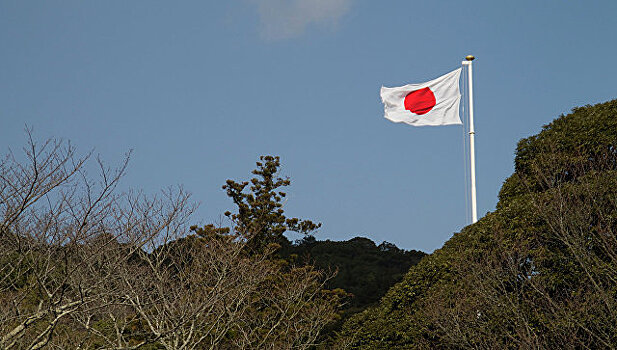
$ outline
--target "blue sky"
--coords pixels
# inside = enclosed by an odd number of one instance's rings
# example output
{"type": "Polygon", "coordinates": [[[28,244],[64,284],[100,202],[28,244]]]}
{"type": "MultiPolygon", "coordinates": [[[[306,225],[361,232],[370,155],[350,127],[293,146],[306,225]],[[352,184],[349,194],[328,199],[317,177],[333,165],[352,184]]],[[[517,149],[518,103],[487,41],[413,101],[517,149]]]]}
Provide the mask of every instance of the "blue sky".
{"type": "Polygon", "coordinates": [[[323,222],[316,238],[340,240],[360,236],[394,243],[402,248],[432,251],[467,224],[462,127],[415,127],[385,121],[378,88],[427,81],[458,67],[465,54],[474,54],[474,81],[479,217],[494,209],[501,184],[512,172],[514,150],[518,139],[537,133],[543,125],[574,107],[617,98],[617,26],[615,1],[381,1],[359,0],[255,0],[167,2],[149,1],[2,1],[0,9],[0,149],[19,149],[25,142],[24,125],[32,126],[36,139],[55,137],[68,139],[84,152],[92,149],[110,164],[118,163],[127,150],[135,150],[123,185],[153,194],[170,185],[182,184],[200,204],[193,223],[209,223],[233,206],[220,188],[226,178],[246,179],[260,154],[281,155],[284,174],[292,178],[286,209],[288,214],[323,222]]]}

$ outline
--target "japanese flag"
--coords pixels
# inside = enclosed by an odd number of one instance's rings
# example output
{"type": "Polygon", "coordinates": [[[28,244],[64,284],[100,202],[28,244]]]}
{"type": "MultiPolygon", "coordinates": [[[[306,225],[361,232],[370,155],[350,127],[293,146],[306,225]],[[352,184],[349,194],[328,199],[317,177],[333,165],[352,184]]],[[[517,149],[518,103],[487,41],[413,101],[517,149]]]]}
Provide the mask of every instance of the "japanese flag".
{"type": "Polygon", "coordinates": [[[392,88],[382,87],[380,93],[385,113],[384,117],[393,122],[404,123],[415,126],[432,126],[462,124],[459,115],[459,104],[460,100],[459,81],[461,68],[457,69],[438,78],[425,83],[413,84],[392,88]]]}

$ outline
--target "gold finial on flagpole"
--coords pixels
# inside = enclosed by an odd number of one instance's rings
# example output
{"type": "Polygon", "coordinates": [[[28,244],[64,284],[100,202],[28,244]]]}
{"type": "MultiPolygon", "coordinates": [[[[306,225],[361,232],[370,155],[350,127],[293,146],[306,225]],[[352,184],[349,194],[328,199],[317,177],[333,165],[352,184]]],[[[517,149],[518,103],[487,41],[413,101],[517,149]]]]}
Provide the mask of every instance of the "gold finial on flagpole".
{"type": "Polygon", "coordinates": [[[472,61],[476,58],[472,55],[468,55],[464,58],[468,61],[472,61]]]}

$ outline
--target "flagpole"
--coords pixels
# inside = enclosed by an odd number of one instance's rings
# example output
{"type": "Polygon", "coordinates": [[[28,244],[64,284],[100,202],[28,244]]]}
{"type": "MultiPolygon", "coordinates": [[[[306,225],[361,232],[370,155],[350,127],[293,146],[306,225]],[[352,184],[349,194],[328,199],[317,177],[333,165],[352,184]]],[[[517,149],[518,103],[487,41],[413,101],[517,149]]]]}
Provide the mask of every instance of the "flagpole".
{"type": "Polygon", "coordinates": [[[472,223],[476,223],[477,221],[476,187],[475,164],[475,137],[474,122],[473,115],[474,117],[473,98],[473,86],[472,61],[476,58],[469,54],[462,63],[462,64],[467,66],[468,76],[468,82],[469,86],[468,90],[469,102],[469,130],[470,152],[470,164],[471,186],[472,217],[472,223]]]}

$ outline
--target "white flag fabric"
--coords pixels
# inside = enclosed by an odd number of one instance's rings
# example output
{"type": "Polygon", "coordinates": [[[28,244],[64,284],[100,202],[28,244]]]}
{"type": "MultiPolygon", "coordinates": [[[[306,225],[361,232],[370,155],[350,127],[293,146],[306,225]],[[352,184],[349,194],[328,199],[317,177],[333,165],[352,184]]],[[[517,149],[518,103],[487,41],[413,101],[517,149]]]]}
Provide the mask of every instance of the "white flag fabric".
{"type": "Polygon", "coordinates": [[[432,126],[462,124],[459,115],[459,105],[460,99],[459,82],[461,67],[451,72],[428,82],[417,84],[410,84],[403,86],[390,88],[382,86],[380,94],[384,105],[385,118],[398,123],[404,123],[415,126],[432,126]]]}

